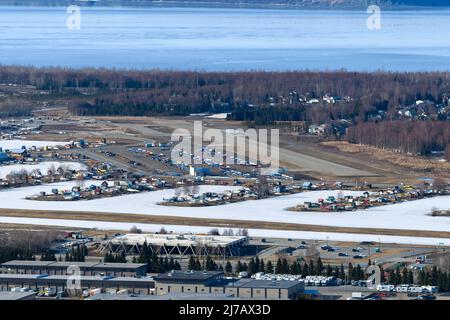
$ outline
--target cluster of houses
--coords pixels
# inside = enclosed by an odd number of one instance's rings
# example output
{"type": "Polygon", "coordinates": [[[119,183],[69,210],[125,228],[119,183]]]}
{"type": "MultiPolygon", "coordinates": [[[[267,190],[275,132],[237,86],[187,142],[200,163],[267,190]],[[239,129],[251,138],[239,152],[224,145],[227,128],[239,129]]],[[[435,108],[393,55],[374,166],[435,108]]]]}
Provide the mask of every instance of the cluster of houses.
{"type": "Polygon", "coordinates": [[[89,145],[84,139],[81,139],[76,141],[72,141],[68,143],[63,143],[60,145],[47,145],[39,147],[35,146],[31,146],[27,147],[24,145],[20,147],[16,148],[12,148],[4,149],[0,146],[0,164],[11,164],[29,162],[35,162],[37,159],[35,152],[39,152],[46,151],[54,152],[60,150],[76,148],[83,148],[89,145]]]}
{"type": "Polygon", "coordinates": [[[223,192],[219,193],[215,192],[207,192],[199,194],[192,193],[179,195],[175,195],[172,197],[162,199],[165,201],[160,204],[167,205],[177,205],[200,206],[217,205],[222,204],[236,202],[258,198],[258,194],[249,188],[245,187],[239,190],[227,190],[223,192]]]}
{"type": "Polygon", "coordinates": [[[450,109],[449,98],[445,95],[444,95],[442,103],[438,104],[432,101],[424,100],[418,100],[413,104],[409,106],[401,106],[397,107],[397,117],[400,119],[425,120],[450,120],[450,109]]]}
{"type": "Polygon", "coordinates": [[[62,162],[60,167],[54,168],[50,168],[45,172],[37,168],[30,171],[23,169],[18,171],[14,171],[8,174],[3,178],[0,179],[0,187],[17,187],[33,185],[38,185],[44,183],[51,183],[61,181],[67,181],[76,179],[80,179],[84,174],[85,170],[74,170],[69,168],[65,168],[62,162]]]}
{"type": "MultiPolygon", "coordinates": [[[[323,183],[316,185],[311,182],[304,182],[300,184],[283,184],[279,179],[261,184],[257,182],[248,183],[238,190],[227,190],[223,192],[209,192],[199,193],[194,190],[185,190],[171,197],[162,199],[164,200],[160,205],[177,206],[212,206],[263,198],[281,196],[301,192],[307,190],[329,189],[330,187],[337,188],[342,188],[343,186],[341,182],[336,182],[331,184],[323,183]]],[[[238,183],[233,184],[238,185],[238,183]]]]}
{"type": "Polygon", "coordinates": [[[36,161],[35,157],[33,156],[33,152],[37,151],[52,150],[58,150],[59,146],[48,146],[40,147],[32,146],[28,148],[26,146],[22,146],[19,148],[14,148],[4,149],[0,147],[0,164],[10,164],[28,162],[32,162],[36,161]]]}
{"type": "MultiPolygon", "coordinates": [[[[442,120],[440,121],[450,120],[450,99],[448,94],[444,94],[441,103],[437,103],[429,100],[416,100],[412,105],[400,105],[395,108],[396,112],[393,117],[398,120],[406,119],[411,120],[442,120]]],[[[352,123],[350,119],[341,119],[328,123],[314,123],[309,126],[306,131],[307,135],[324,136],[334,134],[344,135],[352,123]]],[[[387,119],[388,113],[384,110],[376,110],[376,111],[368,115],[368,120],[377,122],[387,119]]],[[[344,101],[349,102],[353,99],[349,97],[334,97],[325,95],[322,99],[322,101],[331,104],[333,104],[344,101]]],[[[321,102],[318,98],[302,101],[307,104],[317,104],[321,102]]]]}
{"type": "MultiPolygon", "coordinates": [[[[268,100],[270,106],[285,105],[299,103],[304,103],[309,105],[313,104],[317,104],[321,102],[328,104],[335,104],[343,102],[351,102],[352,98],[348,96],[333,96],[327,94],[321,97],[317,97],[300,94],[296,91],[290,91],[288,95],[270,96],[268,100]]],[[[252,105],[248,105],[251,107],[252,105]]]]}
{"type": "Polygon", "coordinates": [[[362,209],[366,209],[370,207],[385,205],[422,198],[450,194],[450,189],[442,189],[438,190],[434,189],[418,189],[411,186],[397,186],[392,189],[373,192],[364,191],[362,195],[345,195],[329,196],[326,198],[320,198],[315,202],[305,202],[301,205],[288,209],[292,211],[328,211],[332,212],[345,211],[350,211],[362,209]]]}
{"type": "Polygon", "coordinates": [[[325,123],[319,125],[317,124],[312,124],[307,128],[307,132],[306,133],[310,135],[322,136],[333,135],[331,134],[338,135],[345,135],[347,132],[348,128],[352,125],[352,121],[347,119],[338,119],[325,124],[325,123]]]}
{"type": "Polygon", "coordinates": [[[92,184],[86,187],[79,185],[74,186],[70,189],[61,189],[53,188],[49,194],[43,191],[36,195],[26,197],[30,200],[53,201],[66,201],[87,200],[131,194],[147,191],[153,191],[167,187],[166,186],[166,181],[156,178],[140,178],[142,179],[128,180],[108,181],[104,181],[100,184],[92,184]]]}
{"type": "MultiPolygon", "coordinates": [[[[122,171],[113,169],[110,164],[99,162],[92,163],[87,166],[77,166],[78,168],[74,169],[72,165],[63,161],[53,162],[49,165],[37,166],[37,164],[45,164],[45,162],[41,162],[35,161],[33,166],[30,165],[30,169],[28,169],[28,165],[22,165],[16,170],[11,169],[11,172],[0,178],[0,186],[4,188],[19,187],[34,185],[39,185],[43,183],[51,183],[75,180],[79,180],[79,181],[92,179],[99,180],[103,180],[111,177],[115,177],[123,175],[122,171]]],[[[15,168],[13,164],[12,168],[15,168]]],[[[67,158],[66,160],[72,159],[67,158]]]]}

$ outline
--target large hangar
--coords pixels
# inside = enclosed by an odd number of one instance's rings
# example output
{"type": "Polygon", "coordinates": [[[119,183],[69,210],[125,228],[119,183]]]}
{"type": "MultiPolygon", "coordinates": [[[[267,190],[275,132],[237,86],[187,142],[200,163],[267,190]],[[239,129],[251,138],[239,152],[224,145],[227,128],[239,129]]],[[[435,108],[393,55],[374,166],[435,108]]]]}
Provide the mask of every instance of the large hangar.
{"type": "Polygon", "coordinates": [[[102,242],[98,249],[99,253],[111,252],[116,253],[124,252],[127,254],[140,254],[144,242],[154,253],[164,256],[176,256],[180,257],[193,255],[196,256],[219,256],[228,257],[239,256],[243,248],[247,245],[249,240],[247,236],[226,236],[210,235],[188,234],[128,234],[117,236],[102,242]]]}

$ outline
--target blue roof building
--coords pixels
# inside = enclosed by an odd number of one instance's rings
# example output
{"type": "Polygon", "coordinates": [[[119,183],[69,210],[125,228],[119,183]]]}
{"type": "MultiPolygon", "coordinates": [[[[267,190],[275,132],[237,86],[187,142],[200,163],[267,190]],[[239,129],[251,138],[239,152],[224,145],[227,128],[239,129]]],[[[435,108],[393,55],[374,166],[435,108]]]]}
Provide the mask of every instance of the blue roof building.
{"type": "Polygon", "coordinates": [[[6,161],[10,160],[9,159],[9,157],[7,153],[2,151],[0,151],[0,163],[6,161]]]}

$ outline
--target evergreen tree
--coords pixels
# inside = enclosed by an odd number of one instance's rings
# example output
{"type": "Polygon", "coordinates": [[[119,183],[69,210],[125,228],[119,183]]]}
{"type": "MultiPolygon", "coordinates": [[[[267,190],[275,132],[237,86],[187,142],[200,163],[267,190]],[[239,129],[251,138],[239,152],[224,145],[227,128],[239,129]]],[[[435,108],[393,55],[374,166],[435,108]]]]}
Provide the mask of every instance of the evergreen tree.
{"type": "Polygon", "coordinates": [[[337,265],[336,264],[333,272],[333,276],[336,278],[340,278],[339,271],[339,269],[337,265]]]}
{"type": "Polygon", "coordinates": [[[205,267],[206,271],[215,271],[217,270],[217,266],[215,262],[214,262],[210,256],[208,256],[206,260],[205,267]]]}
{"type": "Polygon", "coordinates": [[[417,283],[420,285],[425,285],[425,272],[422,268],[422,270],[420,270],[418,274],[418,278],[417,283]]]}
{"type": "Polygon", "coordinates": [[[198,258],[197,257],[195,264],[195,269],[193,270],[200,271],[203,269],[201,264],[198,258]]]}
{"type": "Polygon", "coordinates": [[[194,256],[191,255],[189,259],[188,266],[188,270],[196,270],[196,265],[194,256]]]}
{"type": "Polygon", "coordinates": [[[248,266],[248,274],[251,275],[255,273],[256,273],[256,264],[254,259],[253,258],[249,261],[248,266]]]}
{"type": "Polygon", "coordinates": [[[302,277],[306,277],[306,276],[310,275],[310,272],[308,264],[305,262],[303,265],[302,270],[302,274],[301,272],[302,277]]]}
{"type": "Polygon", "coordinates": [[[239,273],[243,271],[243,267],[241,262],[240,259],[237,263],[236,268],[236,273],[239,273]]]}
{"type": "Polygon", "coordinates": [[[354,280],[353,276],[354,274],[353,270],[353,266],[351,262],[349,262],[348,267],[348,279],[349,281],[354,280]]]}
{"type": "Polygon", "coordinates": [[[281,259],[278,259],[276,265],[275,270],[275,274],[281,274],[282,272],[282,264],[281,259]]]}
{"type": "Polygon", "coordinates": [[[266,269],[265,267],[266,273],[270,273],[268,274],[274,273],[274,269],[271,261],[269,260],[266,265],[266,269]]]}
{"type": "Polygon", "coordinates": [[[316,269],[314,263],[314,261],[312,260],[310,260],[309,267],[309,274],[312,275],[316,275],[317,273],[316,274],[316,269]]]}
{"type": "Polygon", "coordinates": [[[225,271],[227,275],[228,275],[232,274],[233,270],[232,266],[230,262],[231,261],[227,261],[225,267],[225,271]]]}
{"type": "Polygon", "coordinates": [[[283,259],[282,262],[282,273],[285,274],[289,274],[290,270],[289,265],[286,259],[283,259]]]}
{"type": "Polygon", "coordinates": [[[260,264],[259,271],[262,272],[266,272],[265,264],[263,259],[260,260],[260,264]]]}
{"type": "Polygon", "coordinates": [[[385,278],[385,272],[382,266],[380,265],[379,264],[380,272],[380,281],[381,283],[385,283],[386,279],[385,278]]]}
{"type": "Polygon", "coordinates": [[[260,269],[260,260],[258,256],[256,256],[254,263],[254,273],[260,272],[259,267],[260,269]]]}
{"type": "Polygon", "coordinates": [[[322,275],[323,271],[323,264],[321,259],[320,256],[317,260],[316,267],[317,271],[316,269],[316,274],[318,275],[322,275]]]}
{"type": "Polygon", "coordinates": [[[326,276],[331,277],[333,274],[332,268],[331,268],[330,264],[327,264],[326,271],[326,276]]]}
{"type": "Polygon", "coordinates": [[[430,280],[430,284],[433,286],[437,286],[438,284],[438,274],[437,267],[435,266],[433,266],[431,271],[430,280]]]}

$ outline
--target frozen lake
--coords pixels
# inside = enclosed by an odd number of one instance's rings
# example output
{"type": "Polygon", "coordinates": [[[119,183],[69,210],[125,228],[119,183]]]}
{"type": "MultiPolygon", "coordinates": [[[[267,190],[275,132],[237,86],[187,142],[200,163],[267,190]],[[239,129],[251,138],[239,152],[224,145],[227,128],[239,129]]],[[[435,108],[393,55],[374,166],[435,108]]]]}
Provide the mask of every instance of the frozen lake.
{"type": "Polygon", "coordinates": [[[251,9],[192,8],[81,8],[81,30],[68,30],[66,26],[68,15],[65,8],[21,7],[0,7],[0,60],[2,64],[18,64],[42,66],[54,65],[75,67],[90,66],[100,67],[182,69],[229,71],[233,70],[342,69],[368,71],[380,69],[402,71],[433,70],[450,70],[450,26],[448,19],[450,13],[448,9],[428,11],[381,11],[381,30],[369,30],[366,25],[368,14],[364,11],[327,11],[251,9]]]}

